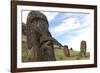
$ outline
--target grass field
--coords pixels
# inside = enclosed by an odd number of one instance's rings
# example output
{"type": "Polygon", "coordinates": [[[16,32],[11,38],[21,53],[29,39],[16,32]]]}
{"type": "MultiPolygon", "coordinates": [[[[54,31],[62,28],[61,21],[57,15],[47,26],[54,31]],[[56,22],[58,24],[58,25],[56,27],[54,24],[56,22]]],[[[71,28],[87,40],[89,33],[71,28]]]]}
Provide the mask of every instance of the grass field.
{"type": "Polygon", "coordinates": [[[57,62],[59,60],[85,60],[90,58],[90,53],[88,52],[86,53],[86,57],[83,57],[79,58],[79,51],[71,51],[70,49],[70,57],[66,57],[64,54],[62,49],[55,49],[55,54],[57,62]]]}
{"type": "MultiPolygon", "coordinates": [[[[54,50],[55,52],[56,61],[65,60],[85,60],[90,58],[90,53],[88,52],[86,53],[86,57],[81,57],[83,58],[78,59],[79,52],[77,51],[71,51],[70,49],[70,57],[66,57],[64,54],[63,50],[61,49],[56,49],[54,50]]],[[[27,54],[27,48],[26,50],[25,46],[24,44],[22,51],[22,62],[29,62],[29,56],[27,54]]]]}

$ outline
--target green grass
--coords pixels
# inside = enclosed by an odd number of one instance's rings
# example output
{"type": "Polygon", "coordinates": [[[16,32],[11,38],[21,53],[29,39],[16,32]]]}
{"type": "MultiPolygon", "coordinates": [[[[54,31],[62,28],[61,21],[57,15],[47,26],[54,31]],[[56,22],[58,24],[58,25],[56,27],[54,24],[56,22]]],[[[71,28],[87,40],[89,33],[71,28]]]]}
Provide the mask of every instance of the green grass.
{"type": "Polygon", "coordinates": [[[55,49],[55,54],[56,60],[63,60],[65,57],[63,51],[64,50],[59,49],[55,49]]]}
{"type": "MultiPolygon", "coordinates": [[[[56,57],[56,59],[58,62],[59,60],[87,60],[87,59],[90,59],[90,52],[88,52],[86,53],[86,57],[79,58],[79,51],[72,51],[72,50],[70,50],[70,57],[67,57],[64,54],[63,50],[59,48],[58,49],[54,49],[55,52],[55,57],[56,57]],[[78,59],[79,58],[79,59],[78,59]]],[[[26,44],[27,40],[26,40],[26,36],[23,35],[22,37],[22,62],[29,62],[30,60],[28,54],[27,54],[27,44],[26,44]]]]}
{"type": "MultiPolygon", "coordinates": [[[[63,50],[61,49],[54,49],[55,53],[56,61],[63,60],[86,60],[90,58],[90,53],[88,52],[86,53],[86,57],[83,57],[78,59],[79,53],[79,51],[71,51],[70,49],[70,57],[66,57],[64,54],[63,50]]],[[[29,56],[27,54],[27,44],[24,42],[22,42],[22,62],[29,62],[30,60],[29,61],[29,56]]]]}
{"type": "MultiPolygon", "coordinates": [[[[55,56],[57,61],[60,60],[79,60],[78,58],[79,54],[79,51],[71,51],[70,49],[70,57],[66,57],[64,54],[62,49],[55,49],[55,56]]],[[[88,51],[86,54],[86,57],[81,57],[80,60],[81,60],[85,60],[90,58],[90,53],[88,51]]]]}
{"type": "MultiPolygon", "coordinates": [[[[78,59],[78,56],[79,52],[77,51],[69,51],[71,52],[70,57],[66,57],[64,54],[62,49],[55,49],[55,53],[56,61],[65,60],[85,60],[90,58],[90,53],[88,52],[86,53],[86,57],[81,57],[83,58],[78,59]]],[[[22,51],[22,62],[29,62],[29,58],[27,54],[27,49],[23,48],[22,51]]]]}

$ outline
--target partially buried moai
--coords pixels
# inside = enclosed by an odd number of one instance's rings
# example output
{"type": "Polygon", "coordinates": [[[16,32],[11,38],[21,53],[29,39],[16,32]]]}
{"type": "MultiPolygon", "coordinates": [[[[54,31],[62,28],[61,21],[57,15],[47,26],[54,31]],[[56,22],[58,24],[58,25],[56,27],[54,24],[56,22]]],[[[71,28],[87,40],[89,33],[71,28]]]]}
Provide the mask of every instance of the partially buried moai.
{"type": "Polygon", "coordinates": [[[70,52],[68,48],[68,45],[64,45],[63,50],[66,57],[70,57],[70,52]]]}
{"type": "Polygon", "coordinates": [[[81,57],[85,57],[86,55],[86,50],[87,48],[86,41],[82,40],[80,46],[80,55],[81,57]]]}
{"type": "Polygon", "coordinates": [[[53,42],[52,37],[48,29],[49,27],[48,21],[45,15],[42,13],[38,11],[33,11],[29,12],[29,13],[27,17],[27,42],[28,50],[31,50],[32,51],[32,55],[30,60],[33,61],[54,61],[55,59],[54,50],[53,46],[53,42]]]}

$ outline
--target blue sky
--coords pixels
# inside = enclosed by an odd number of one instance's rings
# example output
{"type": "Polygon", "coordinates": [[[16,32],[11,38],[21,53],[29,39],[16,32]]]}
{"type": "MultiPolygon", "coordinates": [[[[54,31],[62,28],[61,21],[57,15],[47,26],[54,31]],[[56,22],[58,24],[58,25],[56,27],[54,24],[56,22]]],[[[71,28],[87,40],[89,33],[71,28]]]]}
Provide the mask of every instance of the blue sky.
{"type": "Polygon", "coordinates": [[[90,36],[90,23],[89,18],[90,20],[90,14],[88,13],[68,12],[41,12],[44,13],[46,15],[49,22],[49,30],[54,38],[55,38],[63,45],[68,45],[70,49],[71,47],[74,48],[76,50],[80,50],[80,44],[81,40],[85,40],[87,43],[88,49],[92,48],[88,46],[90,46],[89,44],[91,43],[89,43],[91,39],[90,40],[89,34],[90,36]]]}
{"type": "MultiPolygon", "coordinates": [[[[87,42],[87,47],[88,51],[94,47],[91,47],[92,44],[91,43],[93,38],[89,36],[91,35],[91,29],[90,22],[91,24],[90,19],[90,15],[89,13],[85,13],[71,12],[50,12],[40,11],[44,14],[45,14],[48,20],[49,24],[49,30],[54,38],[58,40],[62,45],[68,45],[70,49],[71,47],[74,48],[76,50],[80,50],[80,43],[83,39],[84,40],[87,42]]],[[[22,13],[24,17],[22,17],[22,21],[25,23],[27,15],[29,12],[30,11],[23,11],[23,13],[22,13]]]]}

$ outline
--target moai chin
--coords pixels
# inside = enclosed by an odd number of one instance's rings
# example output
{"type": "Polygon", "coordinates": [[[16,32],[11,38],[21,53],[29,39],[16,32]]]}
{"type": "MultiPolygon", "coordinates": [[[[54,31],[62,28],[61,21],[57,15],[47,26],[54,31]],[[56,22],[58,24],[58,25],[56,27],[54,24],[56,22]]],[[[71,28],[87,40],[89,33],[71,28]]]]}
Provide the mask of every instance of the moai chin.
{"type": "Polygon", "coordinates": [[[29,12],[29,13],[27,17],[27,42],[28,50],[32,50],[32,54],[31,61],[54,61],[55,59],[54,50],[53,46],[53,42],[52,37],[48,29],[49,28],[48,21],[45,15],[42,13],[38,11],[33,11],[29,12]]]}
{"type": "Polygon", "coordinates": [[[86,50],[87,48],[86,41],[82,40],[80,46],[80,55],[81,57],[85,57],[86,55],[86,50]]]}

